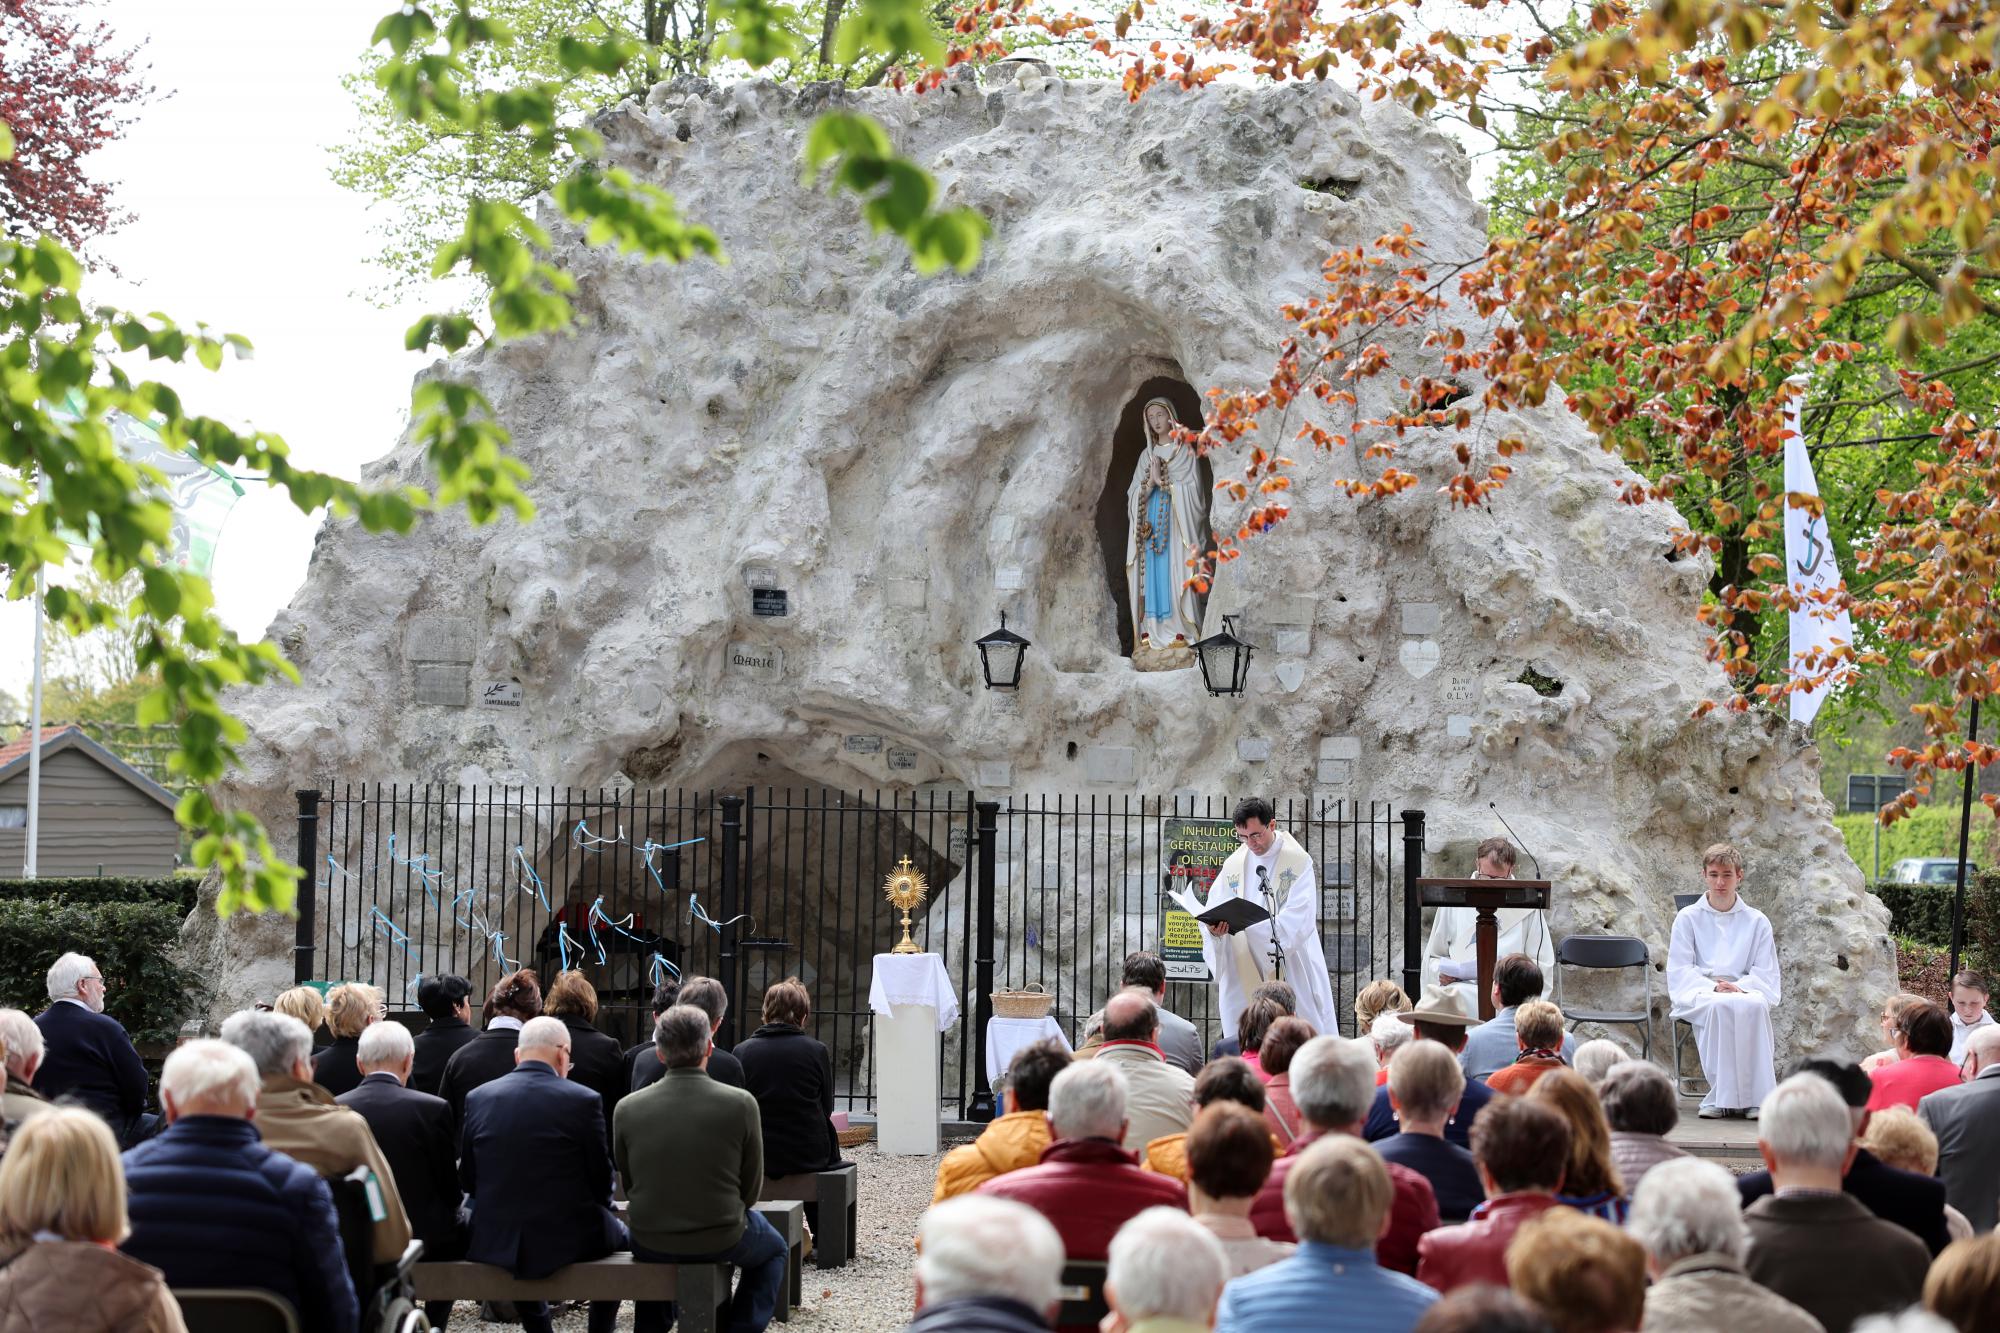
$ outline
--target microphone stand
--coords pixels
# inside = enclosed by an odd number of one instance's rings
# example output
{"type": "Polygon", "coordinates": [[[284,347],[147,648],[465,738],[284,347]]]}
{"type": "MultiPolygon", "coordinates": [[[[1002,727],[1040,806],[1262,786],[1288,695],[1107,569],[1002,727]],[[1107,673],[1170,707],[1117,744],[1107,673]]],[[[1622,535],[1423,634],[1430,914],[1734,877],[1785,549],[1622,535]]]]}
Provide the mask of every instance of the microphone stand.
{"type": "Polygon", "coordinates": [[[1264,897],[1271,928],[1270,955],[1273,969],[1272,980],[1283,980],[1284,954],[1275,929],[1278,909],[1270,883],[1268,870],[1260,865],[1257,870],[1259,888],[1264,897]]]}

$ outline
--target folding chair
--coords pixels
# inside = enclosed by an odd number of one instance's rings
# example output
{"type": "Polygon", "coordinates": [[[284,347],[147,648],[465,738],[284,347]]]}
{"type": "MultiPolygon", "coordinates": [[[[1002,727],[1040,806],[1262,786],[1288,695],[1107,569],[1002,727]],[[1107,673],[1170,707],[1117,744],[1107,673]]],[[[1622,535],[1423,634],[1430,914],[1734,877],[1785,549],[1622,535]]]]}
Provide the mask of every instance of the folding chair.
{"type": "Polygon", "coordinates": [[[1641,1030],[1643,1057],[1650,1061],[1653,995],[1653,975],[1648,948],[1643,940],[1629,936],[1603,935],[1571,935],[1558,942],[1555,961],[1554,1001],[1572,1028],[1585,1021],[1636,1026],[1641,1030]],[[1571,1008],[1563,1002],[1565,968],[1614,971],[1635,968],[1641,972],[1644,1007],[1638,1010],[1571,1008]]]}
{"type": "MultiPolygon", "coordinates": [[[[1709,1087],[1705,1074],[1688,1075],[1683,1069],[1683,1046],[1693,1035],[1692,1025],[1682,1018],[1672,1018],[1674,1076],[1677,1090],[1682,1097],[1697,1098],[1707,1095],[1709,1087]]],[[[1697,893],[1673,894],[1676,913],[1692,904],[1703,895],[1697,893]]]]}

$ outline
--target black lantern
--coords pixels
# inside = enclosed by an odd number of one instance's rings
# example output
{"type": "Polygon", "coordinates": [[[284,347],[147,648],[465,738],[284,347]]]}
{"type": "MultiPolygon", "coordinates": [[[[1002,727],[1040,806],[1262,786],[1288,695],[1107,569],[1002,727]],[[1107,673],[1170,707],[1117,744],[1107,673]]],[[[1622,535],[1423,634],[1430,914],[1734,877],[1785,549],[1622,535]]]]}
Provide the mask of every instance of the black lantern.
{"type": "Polygon", "coordinates": [[[1239,696],[1244,692],[1253,647],[1233,633],[1235,616],[1226,614],[1223,618],[1223,630],[1196,643],[1194,647],[1206,688],[1212,696],[1239,696]]]}
{"type": "Polygon", "coordinates": [[[986,687],[990,689],[1015,689],[1019,683],[1025,653],[1030,646],[1029,640],[1006,629],[1006,613],[1002,611],[1000,628],[977,640],[976,645],[980,654],[986,687]]]}

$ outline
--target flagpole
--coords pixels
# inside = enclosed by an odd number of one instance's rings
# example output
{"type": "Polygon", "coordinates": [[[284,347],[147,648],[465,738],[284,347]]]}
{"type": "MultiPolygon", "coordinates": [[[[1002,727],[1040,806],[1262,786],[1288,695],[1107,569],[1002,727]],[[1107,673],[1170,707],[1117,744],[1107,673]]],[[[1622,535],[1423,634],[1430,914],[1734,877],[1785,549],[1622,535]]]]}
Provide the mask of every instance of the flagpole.
{"type": "Polygon", "coordinates": [[[45,571],[37,570],[34,599],[33,659],[29,732],[29,766],[27,796],[25,852],[23,876],[28,879],[36,879],[38,871],[38,837],[43,703],[44,589],[45,571]]]}

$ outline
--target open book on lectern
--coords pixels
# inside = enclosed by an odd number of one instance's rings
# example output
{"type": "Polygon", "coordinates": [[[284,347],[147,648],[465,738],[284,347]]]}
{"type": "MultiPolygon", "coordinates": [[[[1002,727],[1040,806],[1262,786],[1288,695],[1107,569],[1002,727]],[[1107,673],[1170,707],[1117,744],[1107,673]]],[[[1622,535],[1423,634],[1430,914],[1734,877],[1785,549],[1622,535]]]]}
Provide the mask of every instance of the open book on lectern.
{"type": "Polygon", "coordinates": [[[1269,911],[1253,900],[1241,897],[1226,898],[1206,908],[1187,890],[1181,889],[1169,893],[1173,900],[1192,917],[1206,925],[1222,922],[1226,922],[1232,932],[1239,932],[1271,918],[1269,911]]]}

